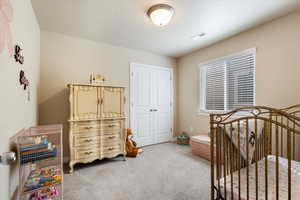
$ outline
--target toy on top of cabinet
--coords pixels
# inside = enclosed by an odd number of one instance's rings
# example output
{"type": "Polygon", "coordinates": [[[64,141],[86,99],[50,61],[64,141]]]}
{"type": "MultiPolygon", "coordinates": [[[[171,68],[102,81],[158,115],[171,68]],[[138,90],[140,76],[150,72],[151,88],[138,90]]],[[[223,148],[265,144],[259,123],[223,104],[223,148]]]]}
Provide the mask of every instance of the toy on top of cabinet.
{"type": "Polygon", "coordinates": [[[100,85],[104,84],[104,83],[106,80],[104,76],[100,74],[96,74],[92,73],[90,76],[90,84],[100,85]]]}

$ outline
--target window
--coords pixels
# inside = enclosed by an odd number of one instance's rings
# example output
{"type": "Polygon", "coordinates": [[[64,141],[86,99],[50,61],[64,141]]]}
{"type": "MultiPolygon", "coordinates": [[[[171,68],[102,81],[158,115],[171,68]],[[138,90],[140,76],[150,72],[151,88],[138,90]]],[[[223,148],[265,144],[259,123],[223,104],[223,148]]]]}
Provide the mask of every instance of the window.
{"type": "Polygon", "coordinates": [[[223,112],[232,110],[240,107],[247,106],[251,106],[255,105],[255,63],[256,49],[250,49],[243,52],[238,53],[234,55],[222,58],[203,64],[199,65],[200,71],[200,96],[201,96],[200,100],[201,110],[207,112],[223,112]]]}

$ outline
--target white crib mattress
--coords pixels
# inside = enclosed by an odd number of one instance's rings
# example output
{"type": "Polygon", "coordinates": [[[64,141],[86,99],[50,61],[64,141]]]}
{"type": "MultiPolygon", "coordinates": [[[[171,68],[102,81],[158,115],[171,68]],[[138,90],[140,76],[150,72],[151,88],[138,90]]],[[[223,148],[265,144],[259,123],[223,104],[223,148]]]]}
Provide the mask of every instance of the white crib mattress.
{"type": "MultiPolygon", "coordinates": [[[[284,200],[288,199],[288,163],[287,159],[279,157],[279,199],[284,200]]],[[[268,200],[276,200],[276,156],[268,156],[268,200]]],[[[300,162],[292,161],[291,164],[292,168],[291,170],[292,174],[291,179],[291,200],[300,200],[300,162]]],[[[265,199],[265,161],[264,159],[258,162],[258,199],[261,200],[265,199]]],[[[249,165],[249,200],[256,199],[255,182],[255,164],[249,165]]],[[[241,184],[241,200],[247,200],[247,180],[246,176],[247,170],[248,169],[244,168],[240,170],[241,184]]],[[[238,171],[233,173],[233,199],[239,199],[238,186],[238,171]]],[[[227,175],[226,180],[226,189],[227,199],[231,199],[231,177],[227,175]]],[[[223,197],[225,194],[224,185],[224,177],[220,181],[221,192],[223,197]]],[[[215,186],[219,185],[216,181],[215,186]]]]}

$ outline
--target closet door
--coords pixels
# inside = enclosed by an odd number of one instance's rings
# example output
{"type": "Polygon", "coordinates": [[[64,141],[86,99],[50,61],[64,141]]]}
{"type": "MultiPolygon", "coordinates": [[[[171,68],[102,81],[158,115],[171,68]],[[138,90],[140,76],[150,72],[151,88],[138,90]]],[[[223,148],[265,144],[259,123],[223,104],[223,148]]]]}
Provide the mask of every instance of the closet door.
{"type": "Polygon", "coordinates": [[[98,112],[98,102],[99,104],[98,97],[98,91],[97,87],[87,86],[74,86],[73,91],[74,98],[70,98],[73,99],[73,105],[74,113],[73,111],[74,116],[72,117],[76,120],[93,119],[97,118],[98,112]]]}
{"type": "Polygon", "coordinates": [[[160,143],[169,141],[171,137],[172,129],[172,121],[173,117],[172,112],[172,94],[171,90],[172,86],[172,78],[171,71],[168,69],[158,69],[156,70],[155,71],[155,82],[153,85],[155,88],[153,92],[156,94],[152,95],[155,97],[155,101],[153,105],[154,111],[155,128],[156,128],[154,132],[155,134],[155,139],[156,143],[160,143]]]}
{"type": "Polygon", "coordinates": [[[170,141],[172,134],[172,117],[173,119],[172,110],[172,73],[171,69],[138,64],[132,64],[131,69],[131,123],[131,127],[133,131],[134,137],[139,146],[143,146],[170,141]]]}
{"type": "Polygon", "coordinates": [[[153,134],[154,128],[154,121],[153,116],[151,111],[152,109],[153,96],[151,95],[152,85],[151,87],[152,82],[152,78],[154,75],[152,71],[145,67],[140,66],[134,68],[134,72],[132,72],[131,87],[131,106],[133,106],[133,109],[131,109],[131,127],[133,131],[134,138],[139,146],[143,146],[153,144],[155,143],[155,139],[153,134]]]}

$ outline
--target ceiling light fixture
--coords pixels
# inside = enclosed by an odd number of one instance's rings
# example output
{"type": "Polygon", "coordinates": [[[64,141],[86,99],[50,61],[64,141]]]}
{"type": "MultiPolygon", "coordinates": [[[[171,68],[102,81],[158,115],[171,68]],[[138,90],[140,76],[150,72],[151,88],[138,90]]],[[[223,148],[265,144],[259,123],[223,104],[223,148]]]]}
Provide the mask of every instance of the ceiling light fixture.
{"type": "Polygon", "coordinates": [[[149,8],[147,14],[153,23],[154,24],[161,27],[166,26],[171,20],[173,16],[175,11],[174,8],[169,5],[165,4],[158,4],[149,8]]]}
{"type": "Polygon", "coordinates": [[[200,38],[205,36],[207,34],[203,33],[202,33],[195,35],[191,37],[193,40],[197,40],[200,39],[200,38]]]}

